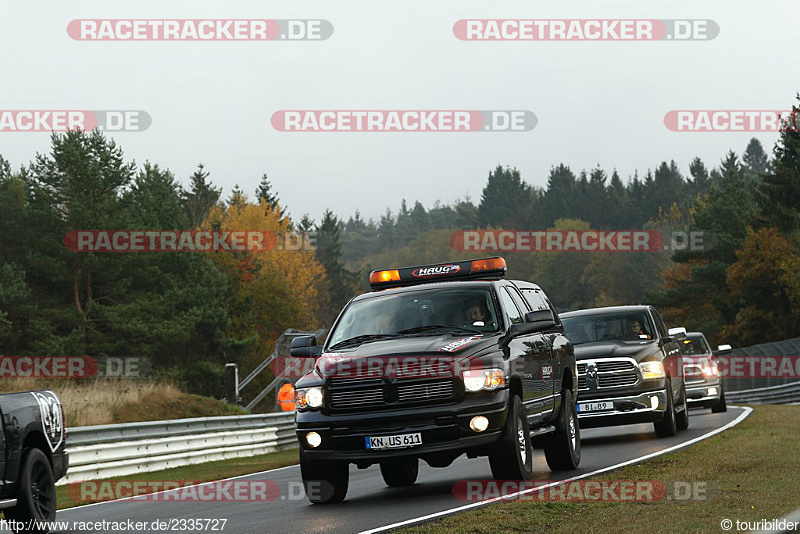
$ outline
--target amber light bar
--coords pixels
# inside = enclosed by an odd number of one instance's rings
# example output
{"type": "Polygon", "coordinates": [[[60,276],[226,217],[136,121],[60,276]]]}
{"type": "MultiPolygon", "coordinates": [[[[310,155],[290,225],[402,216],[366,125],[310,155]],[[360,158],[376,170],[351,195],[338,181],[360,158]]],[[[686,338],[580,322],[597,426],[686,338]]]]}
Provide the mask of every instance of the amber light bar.
{"type": "Polygon", "coordinates": [[[500,278],[504,276],[507,268],[506,261],[501,257],[493,257],[480,259],[459,261],[448,263],[407,267],[372,271],[369,277],[370,286],[374,289],[379,289],[391,287],[399,287],[426,283],[459,280],[500,278]]]}

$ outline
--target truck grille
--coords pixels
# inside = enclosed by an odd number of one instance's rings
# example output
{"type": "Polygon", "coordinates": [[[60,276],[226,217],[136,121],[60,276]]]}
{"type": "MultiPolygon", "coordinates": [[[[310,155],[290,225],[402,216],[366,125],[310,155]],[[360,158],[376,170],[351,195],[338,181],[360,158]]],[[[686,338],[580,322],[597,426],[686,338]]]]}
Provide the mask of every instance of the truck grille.
{"type": "Polygon", "coordinates": [[[578,362],[578,389],[586,391],[593,388],[589,380],[589,366],[591,365],[596,372],[596,389],[614,388],[621,387],[628,387],[636,385],[639,380],[638,366],[634,360],[629,358],[607,358],[609,359],[587,360],[578,362]]]}
{"type": "Polygon", "coordinates": [[[354,378],[336,378],[330,380],[328,390],[329,405],[332,410],[367,410],[390,406],[398,406],[423,404],[445,400],[453,399],[456,393],[454,379],[450,378],[418,379],[402,378],[392,381],[383,379],[369,378],[360,379],[354,378]]]}
{"type": "Polygon", "coordinates": [[[705,382],[705,378],[702,372],[702,368],[700,365],[690,364],[684,366],[684,374],[686,382],[686,385],[699,384],[705,382]]]}

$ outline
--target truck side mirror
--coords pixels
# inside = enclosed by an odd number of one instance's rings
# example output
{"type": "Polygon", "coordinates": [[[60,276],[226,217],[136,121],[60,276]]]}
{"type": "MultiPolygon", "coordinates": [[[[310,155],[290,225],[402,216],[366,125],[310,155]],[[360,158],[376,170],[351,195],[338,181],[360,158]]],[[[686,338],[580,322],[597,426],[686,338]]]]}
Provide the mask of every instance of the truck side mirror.
{"type": "Polygon", "coordinates": [[[316,336],[299,336],[292,339],[290,353],[291,357],[311,357],[315,358],[321,355],[322,351],[322,347],[316,345],[316,336]]]}

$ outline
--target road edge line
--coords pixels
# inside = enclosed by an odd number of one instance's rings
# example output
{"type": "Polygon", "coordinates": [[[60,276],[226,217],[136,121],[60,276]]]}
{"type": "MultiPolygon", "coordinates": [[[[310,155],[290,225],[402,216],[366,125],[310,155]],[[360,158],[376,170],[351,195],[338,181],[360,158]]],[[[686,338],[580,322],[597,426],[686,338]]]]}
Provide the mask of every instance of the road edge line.
{"type": "Polygon", "coordinates": [[[583,479],[644,461],[667,453],[676,451],[716,435],[737,425],[751,415],[753,408],[746,406],[729,406],[729,408],[740,408],[744,411],[734,420],[719,428],[697,437],[669,448],[623,462],[568,479],[556,481],[552,483],[507,495],[469,504],[435,513],[360,532],[359,534],[373,534],[397,528],[410,526],[475,508],[507,500],[512,500],[519,496],[551,487],[556,485],[583,479]]]}

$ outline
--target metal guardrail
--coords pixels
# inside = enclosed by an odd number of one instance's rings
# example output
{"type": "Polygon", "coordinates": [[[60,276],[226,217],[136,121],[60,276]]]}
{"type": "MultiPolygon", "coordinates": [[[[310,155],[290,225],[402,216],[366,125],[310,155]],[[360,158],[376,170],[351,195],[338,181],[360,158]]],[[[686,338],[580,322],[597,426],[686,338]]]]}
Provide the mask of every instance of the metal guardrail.
{"type": "Polygon", "coordinates": [[[66,448],[69,453],[70,466],[67,475],[56,484],[61,485],[76,481],[97,479],[135,474],[231,458],[252,456],[296,447],[294,412],[274,414],[199,418],[68,428],[66,435],[66,448]]]}
{"type": "Polygon", "coordinates": [[[751,403],[756,404],[780,404],[800,402],[800,381],[787,384],[751,389],[725,392],[726,399],[730,401],[751,403]]]}

